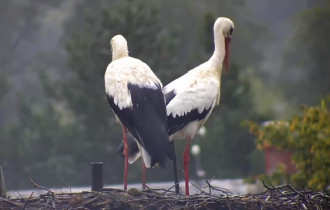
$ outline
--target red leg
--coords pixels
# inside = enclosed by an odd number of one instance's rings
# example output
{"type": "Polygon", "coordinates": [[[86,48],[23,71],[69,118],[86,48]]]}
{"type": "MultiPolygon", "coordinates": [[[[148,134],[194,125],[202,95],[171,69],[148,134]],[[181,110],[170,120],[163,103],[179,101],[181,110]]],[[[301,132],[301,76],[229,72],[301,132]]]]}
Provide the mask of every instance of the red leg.
{"type": "Polygon", "coordinates": [[[125,126],[122,126],[123,135],[124,147],[124,155],[125,161],[124,178],[124,190],[127,190],[127,182],[128,166],[128,150],[127,135],[125,126]]]}
{"type": "Polygon", "coordinates": [[[184,162],[184,166],[185,182],[185,186],[186,196],[189,196],[189,169],[190,153],[190,146],[191,138],[189,138],[186,144],[184,152],[184,158],[183,156],[184,162]]]}
{"type": "Polygon", "coordinates": [[[146,167],[144,163],[143,158],[141,158],[142,162],[142,189],[144,190],[146,186],[146,167]]]}

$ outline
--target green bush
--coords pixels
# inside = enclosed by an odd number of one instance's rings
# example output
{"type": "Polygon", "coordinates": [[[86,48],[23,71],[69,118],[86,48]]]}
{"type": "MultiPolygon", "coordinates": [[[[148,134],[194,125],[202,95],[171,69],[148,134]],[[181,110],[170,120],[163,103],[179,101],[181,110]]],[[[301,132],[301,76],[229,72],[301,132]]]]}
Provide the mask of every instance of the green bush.
{"type": "Polygon", "coordinates": [[[299,187],[305,187],[316,190],[328,190],[330,186],[330,117],[329,108],[327,104],[330,100],[330,96],[326,100],[322,100],[321,104],[315,107],[303,106],[301,114],[295,116],[291,119],[287,121],[275,121],[261,125],[257,123],[249,121],[245,123],[250,129],[250,133],[256,136],[256,141],[258,149],[262,149],[266,146],[271,146],[281,150],[289,150],[293,151],[292,162],[296,165],[297,171],[293,174],[288,174],[284,165],[280,165],[274,173],[270,175],[260,175],[258,178],[273,184],[278,184],[281,182],[287,182],[299,187]]]}

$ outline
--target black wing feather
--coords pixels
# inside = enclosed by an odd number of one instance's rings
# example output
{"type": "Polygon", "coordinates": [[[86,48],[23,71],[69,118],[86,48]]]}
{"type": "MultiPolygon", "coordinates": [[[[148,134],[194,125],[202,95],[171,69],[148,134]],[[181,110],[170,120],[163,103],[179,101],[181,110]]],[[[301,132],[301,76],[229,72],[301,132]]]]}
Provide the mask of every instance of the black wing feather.
{"type": "Polygon", "coordinates": [[[145,149],[151,157],[151,166],[158,162],[162,167],[164,164],[167,156],[173,159],[175,155],[173,149],[170,145],[167,129],[166,110],[164,98],[160,85],[157,85],[157,89],[142,87],[130,83],[126,86],[130,92],[133,106],[125,108],[120,110],[118,106],[114,104],[113,97],[108,96],[108,100],[111,107],[122,123],[145,149]]]}
{"type": "MultiPolygon", "coordinates": [[[[168,128],[168,134],[171,135],[177,132],[191,122],[198,120],[201,120],[205,118],[211,110],[211,106],[209,109],[204,109],[200,114],[198,110],[199,109],[194,109],[187,113],[181,116],[172,117],[174,116],[170,113],[170,114],[171,115],[167,116],[168,128]]],[[[168,105],[171,100],[176,97],[175,90],[173,90],[165,94],[166,101],[166,105],[168,105]]]]}

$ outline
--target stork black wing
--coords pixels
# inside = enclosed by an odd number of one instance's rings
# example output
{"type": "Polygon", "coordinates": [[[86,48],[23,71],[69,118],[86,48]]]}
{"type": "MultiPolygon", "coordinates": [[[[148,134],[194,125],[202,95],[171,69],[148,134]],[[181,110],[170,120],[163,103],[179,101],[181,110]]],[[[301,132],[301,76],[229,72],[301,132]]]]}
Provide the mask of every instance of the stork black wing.
{"type": "MultiPolygon", "coordinates": [[[[201,120],[205,118],[211,110],[211,106],[209,109],[204,109],[200,114],[198,110],[199,109],[194,109],[181,116],[177,116],[177,114],[174,118],[172,114],[171,113],[168,117],[167,115],[168,129],[168,134],[171,135],[182,129],[184,127],[191,122],[198,120],[201,120]]],[[[171,100],[175,98],[176,95],[174,90],[173,90],[165,94],[166,101],[166,105],[168,105],[171,100]]]]}
{"type": "Polygon", "coordinates": [[[142,87],[132,84],[128,84],[127,87],[130,92],[133,106],[122,109],[115,105],[112,97],[108,96],[109,103],[114,112],[123,124],[147,151],[151,157],[151,166],[158,162],[162,167],[164,164],[167,156],[173,159],[175,155],[173,149],[170,145],[169,138],[167,132],[167,127],[166,110],[164,98],[160,85],[157,85],[157,89],[142,87]]]}

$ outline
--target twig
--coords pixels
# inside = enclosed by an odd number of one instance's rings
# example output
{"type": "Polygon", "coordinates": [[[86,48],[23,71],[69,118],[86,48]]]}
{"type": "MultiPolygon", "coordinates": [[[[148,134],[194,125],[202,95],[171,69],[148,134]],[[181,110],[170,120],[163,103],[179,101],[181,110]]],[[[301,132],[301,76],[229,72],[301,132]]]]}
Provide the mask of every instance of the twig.
{"type": "Polygon", "coordinates": [[[204,191],[205,187],[203,187],[204,189],[203,189],[195,184],[193,182],[189,181],[191,185],[198,189],[200,192],[201,193],[207,194],[206,193],[205,191],[204,191]]]}
{"type": "Polygon", "coordinates": [[[304,194],[302,193],[297,190],[292,186],[290,184],[286,184],[281,186],[275,187],[278,188],[278,189],[287,187],[291,189],[293,191],[298,194],[302,197],[304,198],[306,196],[302,195],[304,194]]]}
{"type": "MultiPolygon", "coordinates": [[[[166,192],[177,193],[175,191],[171,191],[171,189],[173,189],[175,186],[175,184],[170,187],[171,188],[166,189],[153,189],[149,187],[146,185],[147,190],[149,191],[162,191],[166,192]]],[[[146,190],[142,190],[145,191],[146,191],[146,190]]]]}
{"type": "Polygon", "coordinates": [[[227,196],[232,195],[233,195],[233,193],[227,189],[218,187],[215,187],[210,184],[208,180],[205,180],[209,187],[210,188],[214,190],[218,191],[227,195],[227,196]]]}
{"type": "Polygon", "coordinates": [[[29,179],[30,183],[36,187],[47,191],[48,192],[52,195],[52,199],[50,200],[51,204],[51,205],[54,209],[56,206],[55,193],[47,188],[39,185],[35,183],[32,179],[29,179]]]}
{"type": "Polygon", "coordinates": [[[277,188],[272,185],[271,186],[273,190],[275,190],[285,197],[287,197],[287,195],[286,195],[281,191],[279,191],[281,190],[277,188]]]}
{"type": "Polygon", "coordinates": [[[37,184],[31,179],[29,179],[30,183],[36,187],[41,189],[45,190],[53,195],[56,194],[54,192],[45,187],[41,186],[37,184]]]}
{"type": "Polygon", "coordinates": [[[171,189],[176,186],[174,185],[168,189],[152,189],[146,186],[147,187],[149,191],[154,191],[152,190],[159,191],[161,190],[165,192],[160,193],[158,196],[154,197],[154,199],[159,197],[163,195],[168,192],[175,193],[174,191],[170,191],[170,189],[171,189]]]}
{"type": "Polygon", "coordinates": [[[106,202],[96,203],[94,207],[93,205],[93,208],[97,206],[104,206],[111,203],[113,201],[104,201],[106,202]]]}
{"type": "Polygon", "coordinates": [[[209,194],[211,194],[211,190],[213,187],[213,185],[212,187],[208,180],[206,180],[206,182],[209,187],[209,194]]]}
{"type": "Polygon", "coordinates": [[[93,202],[99,198],[99,195],[96,195],[96,197],[92,198],[84,203],[83,202],[83,206],[88,205],[93,202]]]}
{"type": "Polygon", "coordinates": [[[272,188],[266,185],[265,181],[263,180],[262,182],[264,187],[269,190],[272,190],[272,188]]]}
{"type": "Polygon", "coordinates": [[[12,201],[5,199],[0,197],[0,201],[2,201],[13,205],[19,207],[21,207],[21,205],[12,201]]]}
{"type": "Polygon", "coordinates": [[[157,203],[163,202],[167,203],[165,201],[167,200],[157,200],[147,205],[143,208],[141,209],[144,209],[142,210],[147,209],[151,206],[157,203]]]}
{"type": "Polygon", "coordinates": [[[28,202],[31,198],[33,196],[34,192],[33,191],[25,202],[22,208],[24,210],[25,209],[28,202]]]}

